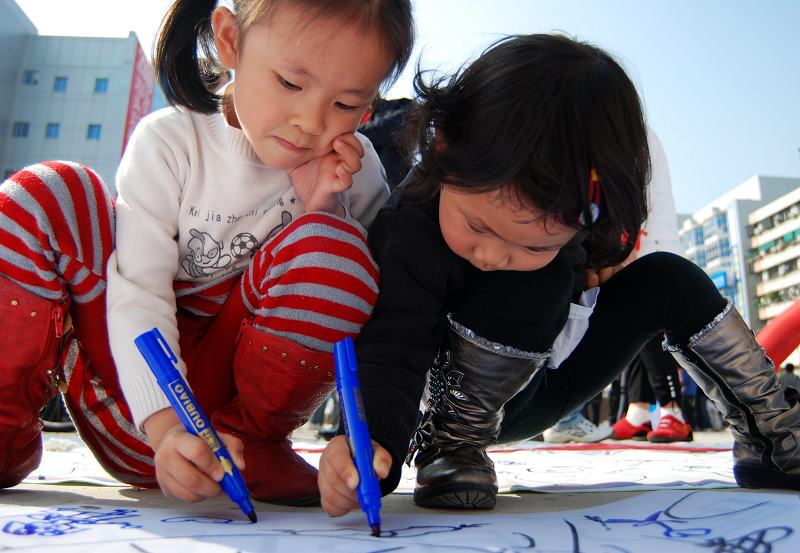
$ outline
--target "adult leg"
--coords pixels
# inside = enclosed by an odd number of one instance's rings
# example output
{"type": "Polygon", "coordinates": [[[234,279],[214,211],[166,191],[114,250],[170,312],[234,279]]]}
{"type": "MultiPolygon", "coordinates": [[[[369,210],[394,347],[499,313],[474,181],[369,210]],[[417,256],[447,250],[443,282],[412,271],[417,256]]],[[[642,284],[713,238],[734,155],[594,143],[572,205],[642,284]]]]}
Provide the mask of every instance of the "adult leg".
{"type": "Polygon", "coordinates": [[[332,349],[335,342],[346,337],[355,337],[371,313],[378,291],[378,272],[361,232],[347,220],[325,214],[313,213],[298,218],[258,251],[242,278],[241,284],[226,302],[245,316],[232,362],[238,397],[213,415],[212,421],[219,428],[243,439],[246,468],[243,475],[254,498],[275,503],[305,505],[318,504],[317,471],[292,450],[288,435],[307,421],[335,385],[332,349]]]}
{"type": "MultiPolygon", "coordinates": [[[[624,372],[628,404],[625,415],[613,425],[613,438],[617,440],[633,439],[638,440],[644,440],[652,429],[650,418],[649,405],[655,401],[652,389],[646,376],[646,370],[641,352],[624,372]]],[[[647,343],[652,343],[656,338],[647,343]]]]}
{"type": "Polygon", "coordinates": [[[559,421],[557,424],[547,429],[543,434],[543,441],[551,443],[565,443],[569,442],[586,443],[595,443],[606,439],[612,436],[613,432],[612,428],[607,426],[600,427],[592,421],[585,417],[582,412],[583,408],[578,408],[559,421]]]}
{"type": "Polygon", "coordinates": [[[647,440],[656,443],[669,443],[679,441],[692,441],[693,437],[691,425],[684,420],[681,404],[683,399],[678,371],[679,366],[670,353],[661,348],[661,336],[649,341],[640,354],[648,380],[660,409],[658,426],[647,434],[647,440]]]}
{"type": "Polygon", "coordinates": [[[5,331],[2,335],[0,370],[0,483],[4,487],[16,484],[38,465],[41,454],[39,410],[55,392],[58,381],[77,429],[105,469],[119,480],[138,485],[155,485],[151,450],[131,421],[130,412],[120,392],[109,348],[105,320],[105,265],[113,246],[114,221],[112,200],[99,177],[88,168],[73,163],[49,162],[25,168],[0,185],[0,311],[5,331]]]}

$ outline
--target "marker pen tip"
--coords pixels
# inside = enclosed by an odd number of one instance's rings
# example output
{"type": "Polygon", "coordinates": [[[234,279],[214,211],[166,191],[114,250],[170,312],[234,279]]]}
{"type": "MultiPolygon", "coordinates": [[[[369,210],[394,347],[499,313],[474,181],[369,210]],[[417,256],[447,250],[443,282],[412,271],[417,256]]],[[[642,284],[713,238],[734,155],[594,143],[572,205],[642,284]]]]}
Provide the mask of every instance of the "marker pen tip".
{"type": "Polygon", "coordinates": [[[250,520],[252,523],[256,523],[257,521],[257,517],[254,511],[250,511],[247,515],[250,520]]]}
{"type": "Polygon", "coordinates": [[[375,524],[371,525],[372,535],[372,536],[376,537],[380,537],[381,533],[380,525],[378,524],[375,524]]]}

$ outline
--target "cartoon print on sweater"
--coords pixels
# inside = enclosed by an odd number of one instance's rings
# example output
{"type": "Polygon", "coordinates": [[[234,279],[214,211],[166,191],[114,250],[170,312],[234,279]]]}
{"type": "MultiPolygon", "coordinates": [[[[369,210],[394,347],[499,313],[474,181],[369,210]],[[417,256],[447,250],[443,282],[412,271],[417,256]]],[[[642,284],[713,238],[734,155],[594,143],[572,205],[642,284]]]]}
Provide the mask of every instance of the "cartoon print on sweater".
{"type": "Polygon", "coordinates": [[[202,232],[195,229],[190,229],[190,233],[192,237],[188,241],[187,245],[190,253],[183,257],[181,264],[184,270],[191,276],[196,278],[208,276],[229,265],[232,259],[230,255],[222,254],[223,243],[215,240],[211,235],[206,232],[202,232]]]}
{"type": "MultiPolygon", "coordinates": [[[[287,211],[281,211],[281,223],[273,228],[268,234],[265,239],[265,243],[269,242],[269,241],[291,223],[293,219],[293,217],[291,213],[287,211]]],[[[291,198],[291,203],[294,203],[295,199],[291,198]]]]}
{"type": "Polygon", "coordinates": [[[256,237],[250,233],[245,232],[238,234],[231,240],[230,253],[237,259],[244,257],[246,255],[252,256],[257,250],[259,245],[256,237]]]}

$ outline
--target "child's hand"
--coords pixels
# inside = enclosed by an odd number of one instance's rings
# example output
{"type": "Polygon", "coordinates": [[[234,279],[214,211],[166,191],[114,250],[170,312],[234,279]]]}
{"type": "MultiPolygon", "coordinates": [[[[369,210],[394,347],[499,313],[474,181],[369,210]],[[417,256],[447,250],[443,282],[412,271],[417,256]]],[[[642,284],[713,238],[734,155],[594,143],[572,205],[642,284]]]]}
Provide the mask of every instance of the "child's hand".
{"type": "Polygon", "coordinates": [[[586,289],[590,289],[604,284],[618,271],[622,268],[622,265],[618,265],[613,267],[607,267],[596,269],[587,269],[586,276],[586,289]]]}
{"type": "Polygon", "coordinates": [[[333,142],[333,151],[323,156],[311,160],[300,166],[288,171],[296,192],[304,203],[307,212],[322,211],[344,215],[339,194],[349,189],[352,185],[353,180],[352,175],[362,168],[361,159],[364,155],[364,149],[358,138],[352,132],[338,136],[333,142]]]}
{"type": "MultiPolygon", "coordinates": [[[[222,467],[209,446],[203,439],[188,432],[172,409],[165,409],[154,414],[145,421],[145,429],[155,454],[154,458],[157,482],[165,496],[189,502],[198,502],[221,493],[219,482],[223,476],[222,467]]],[[[224,433],[218,433],[236,464],[240,469],[244,468],[242,441],[235,437],[224,433]]]]}
{"type": "Polygon", "coordinates": [[[629,255],[623,263],[612,267],[608,267],[597,269],[587,269],[587,278],[586,289],[590,289],[605,284],[612,277],[623,268],[637,259],[638,255],[638,249],[634,249],[629,255]]]}
{"type": "MultiPolygon", "coordinates": [[[[359,477],[351,456],[348,444],[344,436],[336,436],[329,443],[323,452],[320,461],[318,481],[321,498],[321,506],[329,516],[341,516],[354,509],[359,508],[356,491],[359,481],[359,477]]],[[[392,464],[391,456],[387,451],[373,440],[372,445],[374,453],[373,466],[379,479],[383,479],[388,475],[392,464]]]]}

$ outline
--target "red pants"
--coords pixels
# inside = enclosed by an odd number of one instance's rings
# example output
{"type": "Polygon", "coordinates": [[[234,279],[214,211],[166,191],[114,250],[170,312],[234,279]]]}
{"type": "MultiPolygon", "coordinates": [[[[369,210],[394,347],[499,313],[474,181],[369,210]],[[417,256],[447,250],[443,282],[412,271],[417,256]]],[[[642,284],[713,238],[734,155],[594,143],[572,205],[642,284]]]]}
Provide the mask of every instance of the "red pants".
{"type": "MultiPolygon", "coordinates": [[[[60,317],[70,314],[73,328],[60,337],[60,366],[56,370],[68,407],[79,432],[106,470],[121,481],[142,486],[155,486],[153,455],[144,435],[135,427],[119,385],[109,346],[105,314],[106,262],[114,246],[114,203],[98,176],[87,168],[73,163],[50,162],[25,168],[0,185],[0,281],[0,302],[13,301],[12,296],[30,294],[33,301],[47,302],[56,315],[54,325],[61,326],[60,317]]],[[[258,250],[244,274],[202,286],[176,282],[180,344],[188,370],[188,379],[199,402],[209,416],[232,400],[236,393],[231,366],[240,327],[249,320],[253,327],[320,351],[330,351],[332,343],[346,336],[355,336],[369,316],[377,294],[377,269],[359,229],[340,217],[315,213],[299,217],[258,250]],[[323,268],[318,264],[321,256],[328,260],[323,268]],[[322,298],[318,292],[321,287],[328,291],[322,298]]],[[[54,367],[19,368],[14,362],[14,346],[2,354],[9,358],[0,367],[6,374],[0,381],[0,443],[6,426],[16,430],[19,414],[3,404],[31,401],[12,386],[28,378],[28,371],[46,372],[54,367]]],[[[42,342],[46,335],[19,336],[20,344],[42,342]]],[[[8,452],[9,466],[20,460],[14,450],[8,452]]],[[[12,310],[3,317],[18,316],[12,310]]]]}

